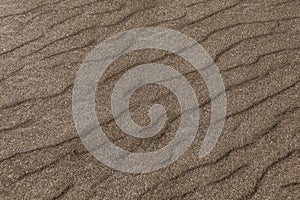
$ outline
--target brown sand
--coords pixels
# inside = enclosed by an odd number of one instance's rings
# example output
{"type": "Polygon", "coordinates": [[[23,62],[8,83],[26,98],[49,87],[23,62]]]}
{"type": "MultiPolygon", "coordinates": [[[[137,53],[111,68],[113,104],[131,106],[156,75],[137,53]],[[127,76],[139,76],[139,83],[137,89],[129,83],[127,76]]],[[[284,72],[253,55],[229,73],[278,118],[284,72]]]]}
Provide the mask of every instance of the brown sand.
{"type": "MultiPolygon", "coordinates": [[[[167,0],[163,1],[147,0],[140,1],[68,0],[0,0],[0,7],[0,141],[0,199],[187,199],[300,199],[300,103],[299,99],[300,83],[300,0],[167,0]],[[77,135],[72,117],[71,98],[74,79],[81,63],[86,55],[99,43],[114,34],[137,27],[147,27],[158,26],[175,29],[192,37],[206,48],[220,68],[227,90],[228,106],[226,124],[216,147],[205,159],[199,160],[197,155],[210,118],[210,107],[207,89],[198,73],[190,73],[186,76],[196,91],[201,107],[201,124],[197,137],[192,146],[178,161],[163,169],[147,174],[128,174],[117,171],[103,165],[87,152],[77,135]]],[[[144,50],[127,54],[114,62],[99,84],[99,89],[105,89],[107,96],[97,95],[97,112],[99,121],[105,122],[111,118],[110,109],[104,109],[113,85],[124,72],[140,63],[155,62],[171,65],[183,73],[191,68],[189,64],[176,56],[155,50],[144,50]]],[[[174,111],[178,106],[176,98],[165,89],[153,85],[142,88],[132,97],[131,108],[137,108],[132,114],[137,123],[144,124],[150,119],[141,116],[154,101],[166,106],[170,116],[173,120],[167,123],[178,123],[178,114],[174,111]]],[[[151,139],[139,140],[125,135],[112,122],[105,124],[106,133],[118,146],[133,151],[150,151],[161,147],[171,140],[176,129],[170,128],[151,139]]]]}

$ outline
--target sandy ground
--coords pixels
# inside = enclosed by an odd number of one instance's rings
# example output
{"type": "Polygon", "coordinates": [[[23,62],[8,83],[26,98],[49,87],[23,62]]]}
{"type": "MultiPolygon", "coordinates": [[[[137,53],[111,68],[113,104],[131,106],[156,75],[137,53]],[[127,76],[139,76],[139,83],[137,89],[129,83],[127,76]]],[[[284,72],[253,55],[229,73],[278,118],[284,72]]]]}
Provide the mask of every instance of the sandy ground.
{"type": "MultiPolygon", "coordinates": [[[[69,0],[0,0],[0,163],[0,199],[7,199],[241,199],[300,199],[300,98],[300,0],[168,0],[164,1],[146,0],[141,1],[69,0]],[[219,66],[226,86],[228,102],[227,117],[223,132],[215,148],[208,156],[201,160],[197,157],[210,117],[210,104],[207,89],[200,75],[196,72],[185,74],[195,90],[201,106],[201,124],[195,141],[185,154],[177,161],[166,168],[147,174],[128,174],[111,169],[95,159],[85,148],[78,137],[72,117],[72,90],[77,71],[84,58],[98,43],[119,32],[137,27],[147,27],[157,26],[175,29],[190,36],[204,46],[219,66]]],[[[111,117],[108,97],[116,81],[129,69],[141,63],[154,62],[170,65],[184,73],[192,67],[178,56],[156,50],[144,50],[126,54],[114,62],[99,83],[99,89],[104,90],[106,96],[96,95],[98,119],[103,123],[106,133],[115,144],[131,151],[150,151],[160,148],[172,140],[179,117],[175,111],[178,106],[176,98],[165,89],[151,84],[140,89],[132,98],[131,105],[134,120],[144,125],[149,119],[140,115],[153,103],[160,103],[165,106],[171,119],[164,130],[159,135],[149,139],[138,139],[128,136],[118,129],[111,117]]]]}

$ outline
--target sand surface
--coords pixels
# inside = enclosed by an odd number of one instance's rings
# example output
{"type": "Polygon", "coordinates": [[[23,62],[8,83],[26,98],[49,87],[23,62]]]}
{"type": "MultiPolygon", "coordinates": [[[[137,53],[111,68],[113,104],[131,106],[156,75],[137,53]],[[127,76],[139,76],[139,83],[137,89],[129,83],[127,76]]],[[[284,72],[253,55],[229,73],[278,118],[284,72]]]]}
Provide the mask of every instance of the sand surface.
{"type": "Polygon", "coordinates": [[[300,199],[300,31],[300,0],[295,0],[143,0],[139,1],[77,0],[0,0],[0,199],[241,199],[300,199]],[[184,74],[195,90],[200,104],[201,119],[197,137],[187,152],[174,163],[165,168],[146,174],[128,174],[107,167],[93,157],[86,149],[79,138],[75,128],[72,113],[72,90],[76,74],[84,58],[97,44],[115,34],[131,28],[156,26],[174,29],[188,35],[203,45],[218,65],[225,83],[227,95],[227,116],[224,129],[216,146],[208,156],[199,161],[198,154],[201,143],[208,126],[210,115],[210,103],[207,89],[201,76],[196,72],[188,73],[193,67],[178,56],[157,50],[144,50],[128,53],[114,62],[99,83],[99,88],[105,95],[96,94],[97,114],[109,138],[117,145],[125,149],[136,152],[152,151],[162,147],[173,139],[179,120],[177,109],[179,105],[174,95],[164,88],[156,85],[149,85],[139,89],[132,97],[130,104],[133,118],[138,124],[147,124],[149,119],[145,113],[151,104],[159,103],[165,106],[171,119],[167,123],[167,127],[155,137],[146,139],[139,139],[126,135],[120,130],[112,119],[109,108],[109,96],[117,80],[129,69],[143,63],[155,62],[170,65],[184,74]]]}

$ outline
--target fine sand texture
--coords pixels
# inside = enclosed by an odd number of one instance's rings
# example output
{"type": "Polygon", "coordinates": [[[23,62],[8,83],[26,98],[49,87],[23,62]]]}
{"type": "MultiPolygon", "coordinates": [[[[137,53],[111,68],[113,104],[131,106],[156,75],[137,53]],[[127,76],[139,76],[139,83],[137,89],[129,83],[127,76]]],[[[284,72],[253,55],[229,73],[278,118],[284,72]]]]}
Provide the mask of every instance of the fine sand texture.
{"type": "Polygon", "coordinates": [[[0,199],[165,199],[245,200],[249,199],[266,200],[293,200],[300,199],[300,11],[300,0],[111,0],[0,0],[0,199]],[[200,125],[196,138],[190,147],[177,161],[166,167],[150,173],[131,174],[115,170],[103,164],[92,156],[82,143],[76,130],[72,112],[72,93],[76,76],[81,64],[90,51],[104,40],[118,33],[138,27],[158,27],[171,28],[191,37],[202,45],[212,57],[219,68],[226,88],[227,102],[227,114],[224,128],[216,146],[205,158],[199,159],[198,154],[210,120],[211,106],[207,88],[200,74],[193,69],[192,65],[178,56],[162,50],[148,49],[130,52],[116,59],[100,79],[96,96],[96,113],[105,133],[115,145],[132,152],[145,152],[154,151],[167,145],[173,139],[180,121],[180,107],[175,95],[166,88],[156,84],[152,84],[141,87],[134,93],[130,101],[130,108],[133,120],[141,126],[149,123],[147,112],[151,105],[158,103],[165,107],[168,117],[165,127],[154,137],[142,139],[127,135],[116,125],[110,110],[110,95],[116,82],[129,70],[141,64],[154,62],[171,66],[185,76],[195,91],[200,105],[200,125]]]}

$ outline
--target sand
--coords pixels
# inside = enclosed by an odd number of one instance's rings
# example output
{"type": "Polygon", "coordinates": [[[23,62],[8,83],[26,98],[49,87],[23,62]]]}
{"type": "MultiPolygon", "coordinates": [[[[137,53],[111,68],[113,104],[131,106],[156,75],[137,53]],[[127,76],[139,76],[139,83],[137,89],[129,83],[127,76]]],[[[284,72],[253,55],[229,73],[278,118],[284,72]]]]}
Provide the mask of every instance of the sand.
{"type": "Polygon", "coordinates": [[[51,1],[33,0],[10,1],[0,0],[0,7],[0,184],[0,199],[242,199],[300,199],[300,103],[299,99],[300,83],[300,1],[291,0],[195,0],[138,1],[60,0],[51,1]],[[195,39],[207,50],[218,66],[223,77],[227,96],[227,115],[224,128],[217,144],[211,153],[202,160],[197,157],[210,120],[210,103],[207,89],[203,80],[197,72],[187,73],[193,68],[190,64],[175,55],[160,50],[144,50],[128,53],[114,62],[99,83],[99,89],[104,95],[96,94],[97,116],[108,136],[116,145],[133,152],[143,152],[152,151],[162,147],[173,139],[179,120],[177,109],[179,105],[174,95],[164,88],[153,85],[145,86],[135,93],[130,102],[133,119],[141,125],[149,123],[146,111],[152,103],[159,103],[165,106],[171,119],[167,123],[167,127],[153,138],[139,139],[127,135],[120,130],[112,119],[109,108],[109,97],[115,83],[125,72],[141,63],[155,62],[170,65],[184,74],[195,90],[200,106],[201,121],[197,136],[191,147],[173,164],[154,172],[143,174],[124,173],[105,166],[91,155],[79,139],[72,116],[72,90],[77,71],[87,54],[100,42],[122,31],[149,26],[169,28],[179,31],[195,39]]]}

